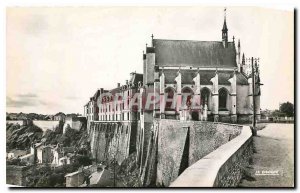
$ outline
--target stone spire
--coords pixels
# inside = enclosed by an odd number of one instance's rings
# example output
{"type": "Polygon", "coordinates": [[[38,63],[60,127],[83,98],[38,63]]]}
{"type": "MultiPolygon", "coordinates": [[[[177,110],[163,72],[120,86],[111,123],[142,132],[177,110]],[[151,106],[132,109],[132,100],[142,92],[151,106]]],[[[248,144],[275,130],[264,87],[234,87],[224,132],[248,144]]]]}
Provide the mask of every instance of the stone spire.
{"type": "Polygon", "coordinates": [[[237,57],[238,69],[239,67],[238,71],[241,72],[242,70],[241,60],[240,56],[241,52],[240,41],[240,39],[238,39],[237,52],[237,57]]]}
{"type": "Polygon", "coordinates": [[[153,43],[154,35],[152,33],[151,37],[151,41],[152,45],[153,48],[153,43]]]}
{"type": "Polygon", "coordinates": [[[240,67],[240,71],[246,73],[244,72],[245,62],[245,57],[244,52],[242,56],[242,61],[240,67]]]}
{"type": "Polygon", "coordinates": [[[226,21],[226,7],[224,10],[224,21],[222,31],[222,40],[224,48],[226,48],[228,45],[228,31],[226,21]]]}

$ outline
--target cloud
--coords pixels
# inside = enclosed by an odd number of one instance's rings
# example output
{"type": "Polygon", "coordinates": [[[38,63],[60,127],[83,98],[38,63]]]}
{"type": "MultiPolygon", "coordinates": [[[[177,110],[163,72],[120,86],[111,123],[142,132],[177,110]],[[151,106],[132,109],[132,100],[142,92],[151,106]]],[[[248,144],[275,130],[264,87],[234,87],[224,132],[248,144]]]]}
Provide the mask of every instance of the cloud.
{"type": "Polygon", "coordinates": [[[31,106],[35,106],[37,105],[35,101],[33,100],[28,100],[24,98],[22,99],[23,98],[19,99],[14,99],[10,97],[6,97],[6,105],[9,107],[18,107],[31,106]]]}
{"type": "Polygon", "coordinates": [[[36,14],[29,16],[29,22],[27,24],[26,31],[30,34],[36,36],[41,34],[47,30],[48,29],[48,25],[47,21],[46,16],[39,14],[36,14]]]}
{"type": "Polygon", "coordinates": [[[35,94],[29,93],[25,94],[18,94],[17,96],[21,98],[23,97],[26,98],[35,98],[39,97],[35,94]]]}
{"type": "Polygon", "coordinates": [[[79,99],[79,97],[73,96],[66,96],[65,99],[71,100],[75,100],[79,99]]]}
{"type": "Polygon", "coordinates": [[[44,105],[48,105],[48,103],[44,101],[40,100],[39,100],[37,95],[28,93],[29,94],[19,94],[14,98],[13,98],[9,96],[6,97],[6,103],[7,107],[30,107],[44,105]]]}

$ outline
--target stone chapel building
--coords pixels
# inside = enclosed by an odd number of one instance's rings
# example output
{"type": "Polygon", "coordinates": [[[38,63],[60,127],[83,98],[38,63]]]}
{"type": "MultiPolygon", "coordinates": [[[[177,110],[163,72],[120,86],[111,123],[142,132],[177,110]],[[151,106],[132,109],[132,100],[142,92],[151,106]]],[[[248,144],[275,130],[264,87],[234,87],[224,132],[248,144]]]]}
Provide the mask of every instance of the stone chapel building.
{"type": "MultiPolygon", "coordinates": [[[[228,31],[225,14],[223,27],[221,31],[221,41],[202,41],[178,40],[154,39],[152,34],[152,43],[150,47],[146,46],[146,53],[143,54],[143,85],[140,89],[141,94],[153,91],[158,93],[161,97],[160,103],[156,103],[152,111],[141,109],[141,120],[147,122],[152,120],[152,118],[189,120],[203,120],[203,114],[205,114],[204,120],[236,123],[239,122],[250,121],[253,114],[252,81],[252,74],[245,62],[245,58],[244,53],[241,61],[241,51],[240,40],[236,46],[234,35],[231,42],[228,39],[228,31]],[[178,101],[183,101],[183,95],[189,93],[198,106],[193,109],[187,104],[182,107],[174,106],[167,101],[170,98],[176,97],[178,101]]],[[[260,116],[260,92],[259,71],[255,73],[256,87],[255,100],[256,112],[258,119],[260,116]]]]}
{"type": "MultiPolygon", "coordinates": [[[[250,122],[253,114],[252,74],[243,54],[241,59],[241,48],[240,41],[238,41],[237,46],[233,35],[232,41],[228,41],[228,30],[225,16],[220,41],[202,41],[154,39],[153,34],[151,46],[146,46],[146,51],[143,55],[143,74],[139,74],[134,72],[130,74],[130,79],[123,85],[118,83],[116,88],[109,90],[99,89],[84,107],[84,115],[87,117],[88,127],[91,122],[140,122],[142,129],[146,123],[152,123],[154,118],[162,119],[195,120],[214,121],[234,123],[239,122],[250,122]],[[147,96],[153,93],[161,99],[156,103],[149,110],[143,107],[147,100],[147,96]],[[139,93],[138,103],[141,105],[136,109],[130,109],[129,100],[135,93],[139,93]],[[187,103],[180,105],[173,105],[170,99],[175,99],[178,103],[187,103]],[[121,97],[116,100],[113,96],[117,94],[121,97]]],[[[260,83],[259,70],[257,65],[255,65],[255,94],[254,92],[256,114],[258,119],[260,118],[260,83]]]]}

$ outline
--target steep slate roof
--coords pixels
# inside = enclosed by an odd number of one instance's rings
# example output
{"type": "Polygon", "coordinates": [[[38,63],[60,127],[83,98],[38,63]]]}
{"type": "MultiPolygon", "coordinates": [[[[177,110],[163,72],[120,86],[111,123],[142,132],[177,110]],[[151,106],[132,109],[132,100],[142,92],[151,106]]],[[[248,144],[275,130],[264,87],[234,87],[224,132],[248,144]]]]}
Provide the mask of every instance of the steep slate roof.
{"type": "Polygon", "coordinates": [[[98,89],[93,96],[93,99],[96,100],[97,100],[97,99],[100,95],[100,90],[98,89]]]}
{"type": "Polygon", "coordinates": [[[143,74],[134,73],[133,77],[132,75],[132,80],[130,80],[131,83],[137,85],[139,81],[143,81],[143,74]]]}
{"type": "MultiPolygon", "coordinates": [[[[200,71],[200,84],[203,85],[212,85],[212,82],[209,81],[215,76],[215,72],[213,71],[200,71]]],[[[196,71],[185,70],[181,70],[182,80],[182,84],[193,84],[193,79],[196,75],[196,71]]],[[[218,74],[218,83],[224,85],[230,85],[230,82],[228,81],[232,76],[233,72],[223,71],[219,71],[218,74]]],[[[178,70],[165,69],[164,71],[166,84],[175,84],[175,79],[177,75],[178,70]]],[[[248,82],[245,76],[238,72],[236,72],[237,80],[237,84],[240,85],[246,85],[249,83],[248,82]]]]}
{"type": "Polygon", "coordinates": [[[224,49],[222,42],[218,41],[201,41],[179,40],[171,40],[153,39],[153,44],[155,51],[155,58],[156,64],[160,66],[176,66],[207,67],[237,67],[236,60],[236,52],[235,47],[233,42],[228,42],[228,47],[224,49]]]}
{"type": "MultiPolygon", "coordinates": [[[[143,74],[140,74],[133,72],[133,74],[130,80],[129,81],[130,83],[135,85],[136,86],[137,86],[139,81],[143,81],[143,74]]],[[[117,88],[114,88],[109,91],[109,92],[113,94],[118,93],[122,92],[121,91],[121,87],[117,88]]]]}
{"type": "Polygon", "coordinates": [[[109,91],[109,92],[113,94],[118,93],[122,92],[121,91],[121,88],[115,88],[109,91]]]}

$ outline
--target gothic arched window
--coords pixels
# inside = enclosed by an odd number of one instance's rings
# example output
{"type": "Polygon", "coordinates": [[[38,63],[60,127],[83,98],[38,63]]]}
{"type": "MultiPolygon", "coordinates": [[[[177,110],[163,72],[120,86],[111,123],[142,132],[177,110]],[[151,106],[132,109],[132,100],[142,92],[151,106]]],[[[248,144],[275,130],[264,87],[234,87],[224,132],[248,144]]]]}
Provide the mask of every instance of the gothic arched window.
{"type": "Polygon", "coordinates": [[[204,87],[201,91],[201,105],[204,106],[206,104],[208,107],[209,105],[210,92],[209,89],[205,87],[205,89],[204,87]]]}
{"type": "Polygon", "coordinates": [[[187,98],[182,100],[187,100],[182,102],[186,102],[186,104],[185,105],[189,107],[191,106],[193,93],[192,89],[188,87],[186,87],[182,89],[182,92],[184,95],[185,93],[187,98]]]}
{"type": "Polygon", "coordinates": [[[228,92],[225,88],[221,88],[219,91],[219,110],[228,110],[227,107],[227,102],[228,92]]]}
{"type": "Polygon", "coordinates": [[[166,99],[167,97],[168,102],[166,102],[165,109],[166,111],[170,111],[175,110],[175,107],[172,107],[172,103],[175,91],[173,88],[167,87],[169,88],[166,88],[165,92],[167,96],[166,99]]]}

